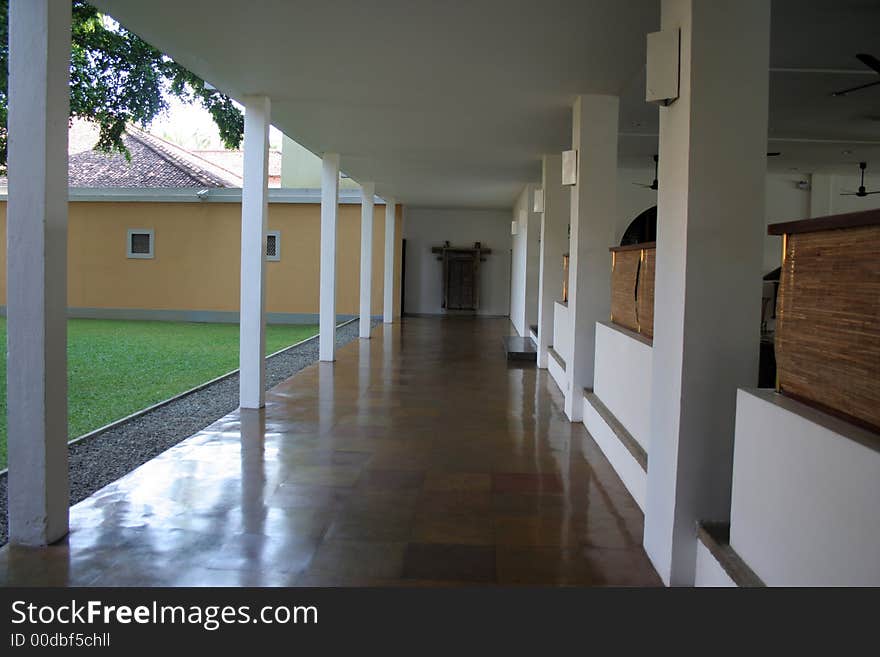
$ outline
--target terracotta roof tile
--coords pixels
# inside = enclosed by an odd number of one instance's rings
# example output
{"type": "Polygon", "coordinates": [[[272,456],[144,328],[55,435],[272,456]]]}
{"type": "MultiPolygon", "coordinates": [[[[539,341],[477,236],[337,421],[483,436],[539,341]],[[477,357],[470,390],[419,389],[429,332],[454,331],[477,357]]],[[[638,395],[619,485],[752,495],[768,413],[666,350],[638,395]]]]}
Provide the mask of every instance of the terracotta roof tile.
{"type": "MultiPolygon", "coordinates": [[[[71,125],[68,144],[69,186],[76,188],[204,188],[241,187],[241,176],[216,164],[191,153],[171,143],[130,126],[122,139],[130,154],[130,161],[121,153],[107,154],[92,150],[98,138],[98,131],[95,125],[83,120],[75,120],[71,125]]],[[[4,177],[0,182],[0,186],[5,186],[7,182],[4,177]]]]}

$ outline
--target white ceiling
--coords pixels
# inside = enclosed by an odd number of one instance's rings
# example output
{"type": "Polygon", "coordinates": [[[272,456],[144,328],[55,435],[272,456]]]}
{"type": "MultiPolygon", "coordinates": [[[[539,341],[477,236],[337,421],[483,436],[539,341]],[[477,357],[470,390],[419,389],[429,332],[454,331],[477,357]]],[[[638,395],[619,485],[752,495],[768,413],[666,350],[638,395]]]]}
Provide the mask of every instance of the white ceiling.
{"type": "MultiPolygon", "coordinates": [[[[876,162],[875,170],[880,171],[880,85],[842,97],[831,97],[833,91],[880,79],[855,58],[855,54],[865,52],[880,58],[880,0],[773,0],[768,150],[783,153],[767,161],[773,171],[826,172],[858,174],[858,161],[876,162]]],[[[652,167],[651,158],[657,147],[657,109],[641,101],[645,82],[643,71],[622,91],[620,156],[624,165],[652,167]]]]}
{"type": "MultiPolygon", "coordinates": [[[[393,196],[410,205],[510,208],[522,185],[540,178],[539,154],[561,151],[570,144],[570,103],[576,93],[621,93],[621,159],[624,164],[648,163],[656,148],[657,110],[643,102],[645,33],[659,28],[659,0],[473,0],[469,2],[413,0],[307,2],[294,0],[219,0],[209,3],[180,0],[90,0],[133,31],[237,100],[250,93],[271,96],[273,125],[316,153],[341,152],[343,169],[357,180],[376,180],[378,194],[393,196]]],[[[784,152],[770,166],[782,169],[848,168],[860,159],[880,158],[880,86],[842,98],[829,97],[834,88],[870,81],[854,56],[858,51],[880,55],[880,3],[876,0],[774,0],[771,68],[856,69],[854,74],[771,73],[770,131],[770,149],[784,152]]]]}

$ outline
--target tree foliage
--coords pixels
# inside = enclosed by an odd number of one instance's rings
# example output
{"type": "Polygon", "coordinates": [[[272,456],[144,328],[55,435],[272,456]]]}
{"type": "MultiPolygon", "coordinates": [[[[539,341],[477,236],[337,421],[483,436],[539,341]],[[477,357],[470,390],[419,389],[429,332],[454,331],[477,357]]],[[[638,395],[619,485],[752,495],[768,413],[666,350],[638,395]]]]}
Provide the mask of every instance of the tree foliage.
{"type": "MultiPolygon", "coordinates": [[[[70,80],[70,116],[83,118],[95,122],[100,128],[96,151],[128,153],[123,141],[124,128],[130,123],[145,126],[167,108],[166,92],[188,103],[200,103],[211,115],[219,129],[220,136],[226,148],[238,148],[242,139],[244,126],[242,114],[229,97],[206,85],[204,81],[123,27],[107,21],[95,8],[82,0],[72,0],[72,12],[70,80]]],[[[0,168],[5,172],[7,157],[8,71],[8,0],[0,0],[0,168]]]]}

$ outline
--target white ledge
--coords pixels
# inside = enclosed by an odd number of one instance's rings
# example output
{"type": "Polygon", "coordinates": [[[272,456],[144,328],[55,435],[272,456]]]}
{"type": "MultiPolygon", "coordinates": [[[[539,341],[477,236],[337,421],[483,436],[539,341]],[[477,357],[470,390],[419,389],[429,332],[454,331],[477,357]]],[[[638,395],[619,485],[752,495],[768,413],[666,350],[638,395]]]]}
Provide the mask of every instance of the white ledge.
{"type": "Polygon", "coordinates": [[[739,390],[744,394],[751,395],[818,425],[843,437],[876,451],[880,452],[880,435],[804,403],[781,394],[772,389],[754,388],[743,388],[739,390]]]}

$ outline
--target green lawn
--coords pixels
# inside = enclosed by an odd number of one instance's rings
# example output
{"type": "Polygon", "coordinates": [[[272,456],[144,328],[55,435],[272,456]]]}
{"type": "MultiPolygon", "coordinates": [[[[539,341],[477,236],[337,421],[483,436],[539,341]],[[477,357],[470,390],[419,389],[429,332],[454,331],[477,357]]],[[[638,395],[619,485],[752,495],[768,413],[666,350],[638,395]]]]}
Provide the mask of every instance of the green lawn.
{"type": "MultiPolygon", "coordinates": [[[[74,438],[228,372],[238,367],[239,327],[233,324],[217,324],[74,319],[68,321],[69,436],[74,438]]],[[[271,353],[318,333],[316,325],[271,325],[266,329],[266,353],[271,353]]],[[[5,468],[7,460],[6,381],[6,350],[2,349],[0,360],[0,469],[5,468]]],[[[6,344],[6,319],[0,317],[0,340],[6,344]]]]}

